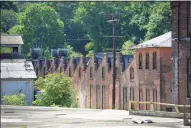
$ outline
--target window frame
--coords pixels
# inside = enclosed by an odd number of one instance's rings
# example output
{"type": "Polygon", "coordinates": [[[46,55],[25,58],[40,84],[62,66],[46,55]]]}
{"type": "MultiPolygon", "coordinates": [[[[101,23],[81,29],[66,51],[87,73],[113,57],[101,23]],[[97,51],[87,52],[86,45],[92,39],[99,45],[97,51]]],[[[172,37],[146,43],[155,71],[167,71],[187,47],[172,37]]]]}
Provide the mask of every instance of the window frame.
{"type": "Polygon", "coordinates": [[[105,67],[102,67],[101,72],[101,76],[103,81],[105,78],[105,67]]]}
{"type": "Polygon", "coordinates": [[[139,53],[138,60],[139,64],[138,62],[139,66],[138,65],[139,69],[142,69],[143,68],[142,63],[142,53],[139,53]]]}
{"type": "Polygon", "coordinates": [[[78,75],[80,79],[82,74],[81,73],[81,67],[79,67],[78,74],[78,75]]]}
{"type": "Polygon", "coordinates": [[[134,68],[132,66],[130,69],[130,79],[131,81],[134,80],[134,68]]]}
{"type": "Polygon", "coordinates": [[[90,67],[90,78],[92,81],[93,77],[93,67],[90,67]]]}
{"type": "Polygon", "coordinates": [[[152,57],[153,61],[153,69],[157,69],[157,53],[155,52],[153,52],[153,59],[152,57]]]}
{"type": "Polygon", "coordinates": [[[150,57],[149,59],[149,53],[147,52],[145,56],[145,69],[149,69],[150,66],[148,65],[150,64],[149,61],[150,57]]]}

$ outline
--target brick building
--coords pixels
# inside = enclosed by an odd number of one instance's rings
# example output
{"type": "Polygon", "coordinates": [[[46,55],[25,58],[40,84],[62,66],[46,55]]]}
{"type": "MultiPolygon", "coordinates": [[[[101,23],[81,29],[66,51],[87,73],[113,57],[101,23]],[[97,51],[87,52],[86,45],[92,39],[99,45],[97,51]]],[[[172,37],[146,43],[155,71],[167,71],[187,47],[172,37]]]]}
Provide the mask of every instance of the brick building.
{"type": "Polygon", "coordinates": [[[190,40],[191,34],[191,2],[189,1],[183,1],[179,2],[174,0],[171,4],[172,12],[172,45],[173,66],[172,93],[172,102],[176,104],[184,104],[185,99],[191,97],[191,38],[190,40]]]}
{"type": "MultiPolygon", "coordinates": [[[[133,47],[135,50],[134,60],[131,63],[127,69],[124,73],[127,76],[123,76],[125,81],[123,82],[127,87],[128,92],[129,96],[127,96],[127,101],[131,100],[140,101],[162,102],[168,103],[171,102],[171,48],[171,32],[169,32],[162,35],[152,39],[133,47]]],[[[145,104],[146,105],[139,105],[139,109],[150,109],[150,106],[145,104]]],[[[158,110],[163,109],[167,109],[165,108],[160,108],[160,106],[155,106],[155,109],[158,110]]]]}
{"type": "MultiPolygon", "coordinates": [[[[143,101],[170,102],[171,102],[171,31],[165,34],[145,42],[133,47],[135,51],[134,56],[117,54],[116,59],[116,74],[117,72],[116,80],[115,103],[116,109],[128,109],[128,100],[143,101]]],[[[76,89],[79,98],[80,106],[84,108],[111,109],[112,109],[112,84],[113,62],[113,53],[98,53],[88,58],[84,58],[83,56],[78,58],[72,58],[69,60],[64,59],[63,57],[59,59],[55,58],[51,60],[34,60],[33,63],[38,76],[43,76],[48,73],[52,73],[56,71],[63,72],[68,76],[72,77],[72,86],[76,89]]],[[[141,109],[149,109],[149,106],[145,105],[137,106],[141,109]]],[[[155,108],[160,110],[160,105],[155,108]]]]}

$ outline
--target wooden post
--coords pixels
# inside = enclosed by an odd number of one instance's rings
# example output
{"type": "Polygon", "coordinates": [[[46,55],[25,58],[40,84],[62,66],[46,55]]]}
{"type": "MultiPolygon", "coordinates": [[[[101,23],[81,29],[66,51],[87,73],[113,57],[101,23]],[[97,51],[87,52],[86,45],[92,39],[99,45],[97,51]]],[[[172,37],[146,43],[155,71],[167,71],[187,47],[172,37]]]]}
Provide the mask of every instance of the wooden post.
{"type": "Polygon", "coordinates": [[[150,104],[151,111],[154,111],[154,105],[151,101],[150,104]]]}
{"type": "Polygon", "coordinates": [[[176,112],[179,113],[179,109],[178,109],[177,105],[174,105],[176,112]]]}
{"type": "Polygon", "coordinates": [[[131,110],[131,101],[129,101],[129,110],[131,110]]]}

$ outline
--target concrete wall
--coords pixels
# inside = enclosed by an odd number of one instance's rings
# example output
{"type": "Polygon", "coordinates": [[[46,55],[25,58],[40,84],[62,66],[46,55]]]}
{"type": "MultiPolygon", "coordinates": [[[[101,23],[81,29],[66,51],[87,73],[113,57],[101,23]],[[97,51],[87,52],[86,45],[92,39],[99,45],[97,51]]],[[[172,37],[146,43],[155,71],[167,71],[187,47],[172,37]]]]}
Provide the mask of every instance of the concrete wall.
{"type": "Polygon", "coordinates": [[[32,105],[32,102],[34,98],[34,81],[30,79],[14,79],[16,80],[12,79],[11,80],[5,79],[1,79],[1,96],[10,95],[19,94],[19,91],[25,95],[25,100],[28,105],[32,105]]]}

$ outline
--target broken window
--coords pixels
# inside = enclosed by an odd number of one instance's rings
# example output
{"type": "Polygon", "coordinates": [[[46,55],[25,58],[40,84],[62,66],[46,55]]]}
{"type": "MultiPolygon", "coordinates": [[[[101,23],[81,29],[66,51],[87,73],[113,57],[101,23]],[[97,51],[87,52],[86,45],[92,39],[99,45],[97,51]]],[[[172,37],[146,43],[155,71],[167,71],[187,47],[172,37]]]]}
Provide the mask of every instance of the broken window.
{"type": "Polygon", "coordinates": [[[139,53],[139,69],[142,69],[142,55],[143,54],[139,53]]]}
{"type": "Polygon", "coordinates": [[[133,80],[134,78],[134,68],[132,66],[130,69],[130,80],[133,80]]]}
{"type": "Polygon", "coordinates": [[[157,69],[157,55],[155,51],[153,54],[153,69],[157,69]]]}
{"type": "Polygon", "coordinates": [[[146,69],[149,69],[149,53],[146,53],[146,69]]]}

